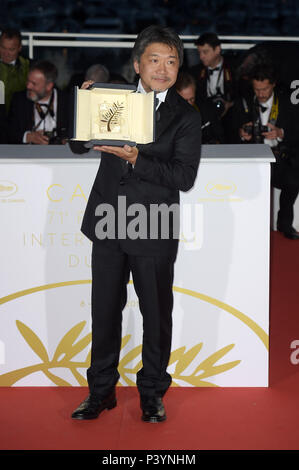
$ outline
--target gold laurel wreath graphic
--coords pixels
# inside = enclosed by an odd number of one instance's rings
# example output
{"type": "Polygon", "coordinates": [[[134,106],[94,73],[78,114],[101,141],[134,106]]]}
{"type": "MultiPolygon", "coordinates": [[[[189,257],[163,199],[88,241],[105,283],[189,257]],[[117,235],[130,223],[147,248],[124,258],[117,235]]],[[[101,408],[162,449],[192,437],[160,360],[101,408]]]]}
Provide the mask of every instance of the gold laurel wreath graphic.
{"type": "MultiPolygon", "coordinates": [[[[70,329],[61,339],[51,360],[45,347],[37,335],[25,324],[17,320],[17,328],[29,346],[41,359],[42,363],[37,364],[12,371],[0,375],[0,386],[10,386],[25,377],[40,370],[55,384],[59,386],[72,386],[68,382],[49,371],[51,368],[68,368],[75,378],[80,386],[86,386],[87,382],[77,369],[90,367],[90,350],[84,362],[72,361],[75,356],[86,348],[91,341],[91,333],[79,340],[77,340],[86,323],[82,321],[70,329]]],[[[172,386],[180,386],[175,380],[181,380],[194,386],[201,387],[205,386],[216,387],[218,386],[203,379],[217,375],[229,370],[239,365],[242,361],[238,360],[219,365],[215,364],[234,348],[234,344],[227,345],[214,353],[204,360],[196,367],[191,375],[182,374],[197,356],[202,348],[203,343],[199,343],[188,350],[183,346],[172,352],[170,358],[169,365],[176,364],[175,369],[172,375],[173,381],[172,386]]],[[[174,286],[173,290],[179,293],[185,294],[217,306],[236,318],[252,330],[264,345],[267,350],[269,349],[269,338],[266,332],[255,322],[249,317],[233,307],[221,301],[192,290],[174,286]]],[[[16,292],[7,296],[0,298],[1,305],[27,295],[55,288],[78,285],[91,284],[91,280],[76,280],[42,285],[16,292]]],[[[141,367],[141,361],[131,369],[127,365],[141,354],[142,345],[139,345],[127,353],[119,362],[119,372],[121,377],[127,385],[136,385],[126,374],[136,374],[141,367]]],[[[121,350],[125,347],[131,339],[131,335],[127,335],[122,340],[121,350]]],[[[119,386],[123,385],[119,382],[119,386]]]]}
{"type": "MultiPolygon", "coordinates": [[[[87,382],[77,369],[90,367],[90,349],[84,362],[73,361],[74,357],[85,349],[91,343],[91,332],[80,339],[77,339],[87,323],[84,320],[71,328],[63,337],[60,341],[51,360],[43,343],[33,330],[17,319],[16,324],[21,335],[42,362],[34,365],[18,369],[4,374],[0,376],[0,386],[11,386],[21,379],[35,372],[42,371],[56,386],[73,386],[68,382],[49,371],[54,368],[68,368],[77,381],[79,386],[87,386],[87,382]]],[[[229,345],[217,351],[204,360],[196,367],[191,375],[183,375],[184,371],[195,359],[202,348],[203,343],[199,343],[187,351],[185,346],[179,348],[172,352],[170,358],[169,365],[177,363],[175,369],[172,375],[173,381],[172,386],[180,386],[175,380],[180,380],[197,387],[204,386],[214,387],[218,385],[202,380],[216,375],[236,367],[242,361],[238,360],[219,365],[214,365],[234,348],[234,344],[229,345]]],[[[127,385],[132,386],[136,385],[128,376],[128,374],[136,374],[143,364],[140,359],[133,369],[129,367],[129,364],[141,355],[142,346],[139,345],[128,352],[119,362],[118,370],[121,377],[127,385]]],[[[125,347],[131,339],[131,335],[126,335],[122,340],[121,350],[125,347]]],[[[117,385],[121,386],[120,381],[117,385]]]]}

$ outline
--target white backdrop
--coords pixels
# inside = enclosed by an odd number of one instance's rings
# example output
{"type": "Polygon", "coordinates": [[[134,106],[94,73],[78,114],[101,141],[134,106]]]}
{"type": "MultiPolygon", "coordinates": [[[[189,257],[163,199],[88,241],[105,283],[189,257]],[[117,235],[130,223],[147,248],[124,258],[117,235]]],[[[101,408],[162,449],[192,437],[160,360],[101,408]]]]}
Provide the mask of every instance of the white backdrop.
{"type": "MultiPolygon", "coordinates": [[[[181,194],[182,225],[178,258],[175,267],[174,295],[175,299],[172,353],[169,368],[174,385],[183,386],[261,387],[268,386],[269,270],[269,215],[270,199],[269,162],[229,159],[221,161],[203,159],[195,186],[189,193],[181,194]]],[[[1,160],[0,205],[2,228],[0,232],[1,256],[0,313],[0,386],[14,386],[86,385],[86,368],[89,364],[90,342],[90,261],[91,243],[80,233],[80,224],[90,189],[100,161],[83,158],[72,161],[62,160],[1,160]]],[[[121,385],[134,385],[136,372],[140,366],[142,327],[137,298],[132,284],[129,284],[128,302],[124,311],[123,332],[123,344],[119,368],[121,385]]]]}

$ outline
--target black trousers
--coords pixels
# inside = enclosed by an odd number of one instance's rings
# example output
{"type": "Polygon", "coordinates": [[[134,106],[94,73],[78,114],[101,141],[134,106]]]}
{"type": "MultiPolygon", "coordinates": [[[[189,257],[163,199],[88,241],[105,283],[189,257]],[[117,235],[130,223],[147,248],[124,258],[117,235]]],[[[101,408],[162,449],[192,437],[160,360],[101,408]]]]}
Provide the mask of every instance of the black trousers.
{"type": "Polygon", "coordinates": [[[279,202],[279,210],[277,220],[277,225],[278,229],[284,232],[288,232],[291,230],[294,216],[294,205],[299,192],[299,174],[298,169],[292,168],[288,161],[283,161],[279,163],[271,164],[271,181],[273,186],[281,189],[281,192],[279,202]]]}
{"type": "Polygon", "coordinates": [[[101,399],[111,391],[118,381],[120,376],[117,369],[119,361],[122,333],[122,313],[127,301],[127,284],[129,280],[130,272],[132,272],[134,287],[139,300],[139,305],[143,320],[142,369],[138,371],[136,381],[139,392],[142,397],[163,396],[171,384],[171,376],[166,371],[168,365],[171,349],[173,296],[172,288],[173,282],[174,259],[166,256],[135,256],[129,255],[119,250],[104,251],[94,244],[92,252],[92,335],[91,364],[87,372],[87,376],[90,393],[101,399]]]}
{"type": "Polygon", "coordinates": [[[277,221],[277,225],[280,230],[287,232],[291,230],[294,217],[294,206],[299,190],[293,187],[285,187],[287,188],[282,188],[280,196],[279,205],[279,209],[277,221]]]}

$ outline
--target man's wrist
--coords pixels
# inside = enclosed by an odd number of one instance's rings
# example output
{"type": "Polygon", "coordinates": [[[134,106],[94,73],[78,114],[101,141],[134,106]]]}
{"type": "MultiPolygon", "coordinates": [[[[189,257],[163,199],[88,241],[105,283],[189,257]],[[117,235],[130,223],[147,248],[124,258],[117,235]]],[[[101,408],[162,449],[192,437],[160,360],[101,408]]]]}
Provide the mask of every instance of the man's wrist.
{"type": "Polygon", "coordinates": [[[23,143],[31,143],[31,133],[30,131],[26,131],[23,136],[23,143]]]}
{"type": "Polygon", "coordinates": [[[136,154],[135,156],[130,162],[133,168],[135,168],[133,167],[137,164],[136,163],[138,156],[139,150],[136,146],[134,149],[134,151],[136,154]]]}

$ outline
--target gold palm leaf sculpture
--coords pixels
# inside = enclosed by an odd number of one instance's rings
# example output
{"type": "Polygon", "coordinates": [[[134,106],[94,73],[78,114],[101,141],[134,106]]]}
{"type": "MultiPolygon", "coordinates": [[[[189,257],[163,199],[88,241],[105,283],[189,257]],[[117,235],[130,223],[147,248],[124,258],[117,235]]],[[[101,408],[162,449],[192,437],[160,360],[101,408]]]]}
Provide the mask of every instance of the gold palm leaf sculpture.
{"type": "Polygon", "coordinates": [[[122,115],[124,108],[124,107],[123,103],[115,102],[114,102],[112,106],[108,109],[108,111],[103,112],[101,119],[101,122],[103,122],[107,123],[107,132],[111,132],[112,130],[112,126],[115,125],[120,125],[120,119],[122,115]]]}

